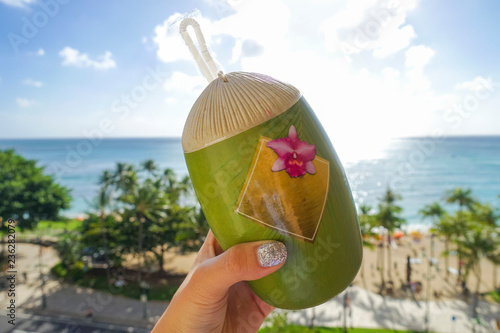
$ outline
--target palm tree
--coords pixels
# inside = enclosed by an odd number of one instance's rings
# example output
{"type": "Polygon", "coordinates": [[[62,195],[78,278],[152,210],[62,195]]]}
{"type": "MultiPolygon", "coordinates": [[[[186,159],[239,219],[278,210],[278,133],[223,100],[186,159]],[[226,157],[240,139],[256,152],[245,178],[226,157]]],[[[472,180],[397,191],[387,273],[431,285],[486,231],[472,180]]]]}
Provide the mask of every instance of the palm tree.
{"type": "Polygon", "coordinates": [[[176,175],[172,169],[166,168],[163,173],[163,177],[157,180],[156,186],[164,191],[168,197],[170,202],[177,204],[182,195],[188,193],[191,188],[191,184],[189,176],[182,178],[180,182],[177,179],[176,175]]]}
{"type": "Polygon", "coordinates": [[[173,169],[165,169],[161,175],[157,174],[152,184],[156,189],[164,194],[168,203],[168,207],[165,211],[165,216],[152,221],[150,230],[154,235],[153,243],[157,245],[159,252],[152,250],[159,263],[160,269],[160,273],[164,273],[163,268],[163,256],[168,247],[174,245],[180,246],[181,251],[191,250],[198,250],[203,242],[199,242],[200,237],[205,237],[208,232],[208,225],[204,216],[200,209],[201,215],[195,212],[194,208],[181,207],[179,203],[180,199],[184,194],[188,193],[191,188],[190,178],[187,176],[178,181],[173,169]]]}
{"type": "Polygon", "coordinates": [[[109,251],[108,246],[106,231],[104,221],[107,215],[105,210],[108,209],[112,201],[112,196],[113,174],[108,170],[104,170],[102,174],[99,176],[98,185],[101,186],[99,190],[96,198],[91,203],[92,208],[96,211],[99,218],[101,233],[102,240],[104,249],[104,254],[106,265],[106,275],[108,284],[110,283],[111,277],[108,252],[109,251]]]}
{"type": "Polygon", "coordinates": [[[152,181],[148,179],[139,185],[137,184],[129,190],[128,194],[124,194],[120,198],[121,201],[129,206],[128,212],[132,217],[132,221],[138,221],[138,242],[137,249],[139,261],[138,276],[138,281],[141,282],[142,261],[143,253],[142,249],[143,241],[143,224],[148,220],[152,221],[158,218],[166,218],[166,213],[165,212],[168,207],[168,200],[164,193],[157,188],[152,181]]]}
{"type": "MultiPolygon", "coordinates": [[[[362,238],[362,242],[363,246],[373,251],[374,245],[369,239],[373,234],[372,230],[375,222],[373,216],[369,214],[372,210],[371,206],[365,205],[361,205],[359,208],[358,221],[359,219],[360,230],[362,238]]],[[[361,277],[364,278],[364,261],[363,259],[361,270],[361,277]]]]}
{"type": "MultiPolygon", "coordinates": [[[[487,226],[496,227],[497,222],[500,218],[500,216],[495,209],[491,207],[488,203],[484,204],[476,203],[474,207],[473,215],[475,220],[487,226]]],[[[497,270],[497,264],[494,262],[492,262],[493,266],[493,290],[495,290],[497,285],[497,278],[496,274],[497,270]]]]}
{"type": "Polygon", "coordinates": [[[373,248],[373,243],[366,239],[373,235],[371,229],[375,226],[375,222],[373,216],[369,213],[372,211],[372,207],[368,205],[361,205],[359,208],[359,212],[358,217],[360,228],[361,234],[363,238],[363,246],[370,247],[368,248],[373,248]]]}
{"type": "Polygon", "coordinates": [[[462,237],[456,239],[455,241],[459,246],[459,251],[461,252],[461,256],[466,262],[465,264],[468,270],[472,270],[476,277],[476,284],[474,300],[472,307],[473,318],[477,318],[477,307],[481,277],[481,268],[480,263],[482,258],[485,258],[497,264],[500,263],[500,253],[498,249],[500,245],[500,243],[497,238],[493,236],[495,229],[490,226],[478,223],[472,219],[469,222],[469,227],[467,231],[463,233],[462,237]]]}
{"type": "Polygon", "coordinates": [[[150,176],[154,176],[155,174],[155,170],[157,170],[157,166],[153,159],[148,159],[142,163],[142,168],[150,174],[150,176]]]}
{"type": "Polygon", "coordinates": [[[163,267],[164,265],[164,256],[166,251],[172,246],[177,245],[178,230],[185,224],[189,223],[190,209],[185,207],[181,207],[175,204],[170,204],[166,211],[166,217],[157,217],[152,223],[149,229],[153,244],[152,251],[158,261],[160,274],[166,274],[163,267]]]}
{"type": "MultiPolygon", "coordinates": [[[[472,197],[472,193],[471,189],[464,189],[460,187],[451,190],[446,192],[445,197],[447,203],[458,203],[459,206],[457,222],[462,226],[464,222],[463,216],[463,212],[464,208],[468,208],[471,212],[476,201],[472,197]]],[[[459,279],[463,278],[462,277],[461,262],[462,264],[461,251],[457,250],[458,255],[457,257],[459,269],[459,279]]]]}
{"type": "Polygon", "coordinates": [[[109,260],[109,251],[107,237],[107,231],[105,225],[105,220],[107,216],[106,210],[109,206],[111,202],[111,196],[107,186],[104,186],[99,189],[97,197],[92,201],[91,205],[96,212],[99,220],[100,229],[101,235],[104,251],[104,257],[106,264],[106,275],[108,284],[110,283],[111,277],[110,267],[109,260]]]}
{"type": "Polygon", "coordinates": [[[113,174],[108,170],[104,170],[102,174],[99,177],[99,179],[98,184],[105,188],[107,188],[111,186],[113,182],[113,174]]]}
{"type": "MultiPolygon", "coordinates": [[[[395,202],[402,199],[400,195],[395,193],[388,187],[382,198],[380,198],[379,211],[377,215],[377,219],[380,225],[388,230],[387,237],[387,241],[388,249],[387,254],[388,266],[387,264],[388,272],[388,276],[391,277],[392,266],[392,262],[391,241],[392,234],[396,228],[400,228],[406,221],[398,215],[403,211],[401,207],[396,205],[395,202]]],[[[383,277],[383,272],[382,275],[382,285],[384,284],[383,277]]]]}
{"type": "Polygon", "coordinates": [[[423,219],[426,218],[430,218],[432,221],[433,228],[430,229],[431,235],[431,247],[429,253],[430,253],[429,270],[432,265],[431,261],[434,256],[433,251],[434,250],[433,243],[433,239],[434,235],[433,232],[434,228],[438,225],[440,221],[446,212],[436,201],[433,204],[427,205],[422,209],[419,212],[423,219]]]}
{"type": "Polygon", "coordinates": [[[436,202],[433,203],[429,205],[427,205],[422,209],[419,211],[420,215],[424,218],[430,218],[432,221],[434,226],[436,225],[445,213],[444,209],[436,202]]]}
{"type": "Polygon", "coordinates": [[[471,189],[463,189],[459,187],[452,190],[446,192],[445,196],[447,203],[458,203],[459,207],[459,216],[462,220],[462,214],[464,207],[470,210],[473,208],[475,201],[472,197],[471,193],[472,193],[471,189]]]}
{"type": "MultiPolygon", "coordinates": [[[[379,215],[378,215],[381,226],[382,226],[388,230],[387,240],[390,247],[392,234],[396,228],[400,228],[406,221],[399,216],[402,211],[401,207],[396,205],[395,202],[402,199],[401,195],[395,193],[388,187],[379,206],[379,215]]],[[[391,276],[391,251],[389,246],[388,256],[388,272],[391,276]]]]}
{"type": "Polygon", "coordinates": [[[499,220],[500,216],[495,209],[491,207],[489,203],[482,204],[478,202],[477,201],[473,207],[473,211],[472,211],[476,220],[481,223],[494,227],[496,224],[497,220],[499,220]]]}
{"type": "Polygon", "coordinates": [[[445,250],[443,254],[445,258],[445,264],[446,276],[449,276],[449,261],[450,247],[450,243],[454,238],[457,232],[456,222],[455,218],[445,213],[440,219],[436,225],[434,226],[433,231],[440,235],[445,237],[445,250]]]}
{"type": "Polygon", "coordinates": [[[177,226],[177,231],[175,241],[175,245],[178,246],[183,253],[189,251],[198,251],[205,240],[209,230],[209,226],[205,216],[201,208],[192,207],[183,211],[183,215],[179,216],[177,221],[180,222],[177,226]]]}
{"type": "Polygon", "coordinates": [[[117,163],[117,167],[113,176],[113,183],[117,189],[123,193],[128,193],[132,191],[137,184],[138,180],[137,171],[135,170],[133,165],[122,163],[117,163]]]}
{"type": "MultiPolygon", "coordinates": [[[[431,284],[431,277],[432,261],[434,257],[434,235],[431,228],[431,237],[428,266],[427,277],[427,288],[426,292],[427,296],[426,311],[425,321],[426,325],[426,331],[429,331],[429,324],[430,306],[431,284]]],[[[435,226],[445,213],[442,207],[436,201],[430,205],[425,206],[422,210],[419,211],[423,218],[432,218],[432,224],[435,226]]]]}

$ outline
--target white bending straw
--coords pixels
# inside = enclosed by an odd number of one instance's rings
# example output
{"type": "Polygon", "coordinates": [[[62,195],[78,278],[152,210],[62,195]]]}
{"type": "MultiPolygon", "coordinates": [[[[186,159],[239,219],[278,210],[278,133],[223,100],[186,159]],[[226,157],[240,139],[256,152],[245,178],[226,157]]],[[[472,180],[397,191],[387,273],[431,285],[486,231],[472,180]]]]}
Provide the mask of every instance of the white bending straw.
{"type": "Polygon", "coordinates": [[[181,21],[180,27],[180,32],[188,47],[191,53],[195,59],[200,69],[205,77],[209,83],[217,77],[218,70],[208,49],[203,35],[199,23],[195,19],[191,18],[186,18],[181,21]],[[197,40],[201,50],[201,55],[192,40],[186,28],[190,25],[194,28],[197,40]]]}

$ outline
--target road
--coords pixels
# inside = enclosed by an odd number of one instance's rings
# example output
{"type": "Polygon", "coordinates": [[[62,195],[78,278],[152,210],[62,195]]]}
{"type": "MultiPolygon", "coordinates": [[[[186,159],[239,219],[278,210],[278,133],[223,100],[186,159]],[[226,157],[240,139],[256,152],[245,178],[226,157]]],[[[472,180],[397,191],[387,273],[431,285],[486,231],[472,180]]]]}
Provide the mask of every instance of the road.
{"type": "Polygon", "coordinates": [[[84,320],[76,320],[68,318],[36,315],[18,313],[16,317],[16,322],[15,326],[9,324],[3,315],[2,321],[0,323],[0,333],[85,333],[149,333],[147,329],[93,322],[89,322],[84,320]]]}

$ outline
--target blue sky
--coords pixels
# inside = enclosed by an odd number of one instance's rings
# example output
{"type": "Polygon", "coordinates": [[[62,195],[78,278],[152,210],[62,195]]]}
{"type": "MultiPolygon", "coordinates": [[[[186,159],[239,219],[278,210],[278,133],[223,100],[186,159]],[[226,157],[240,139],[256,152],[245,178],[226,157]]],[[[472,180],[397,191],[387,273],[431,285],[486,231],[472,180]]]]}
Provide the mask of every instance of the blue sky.
{"type": "Polygon", "coordinates": [[[500,3],[496,1],[369,0],[365,1],[285,0],[118,1],[34,0],[0,0],[0,112],[0,138],[79,137],[100,133],[105,137],[180,136],[190,107],[207,83],[200,73],[177,31],[180,17],[194,10],[219,65],[226,72],[243,70],[264,73],[295,85],[310,103],[332,139],[369,145],[395,136],[454,135],[500,135],[500,67],[498,61],[500,42],[498,14],[500,3]]]}

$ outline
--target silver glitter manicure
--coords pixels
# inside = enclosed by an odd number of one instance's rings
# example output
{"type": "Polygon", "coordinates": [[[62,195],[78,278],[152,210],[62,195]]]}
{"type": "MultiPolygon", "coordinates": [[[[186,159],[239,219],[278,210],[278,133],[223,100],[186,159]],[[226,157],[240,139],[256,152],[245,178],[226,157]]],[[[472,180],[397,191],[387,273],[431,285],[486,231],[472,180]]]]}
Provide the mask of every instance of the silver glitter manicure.
{"type": "Polygon", "coordinates": [[[257,252],[258,256],[258,260],[263,267],[269,267],[278,265],[285,261],[287,257],[287,251],[285,246],[282,242],[275,241],[263,244],[259,247],[257,252]]]}

